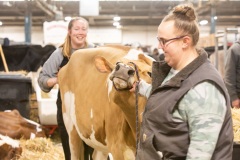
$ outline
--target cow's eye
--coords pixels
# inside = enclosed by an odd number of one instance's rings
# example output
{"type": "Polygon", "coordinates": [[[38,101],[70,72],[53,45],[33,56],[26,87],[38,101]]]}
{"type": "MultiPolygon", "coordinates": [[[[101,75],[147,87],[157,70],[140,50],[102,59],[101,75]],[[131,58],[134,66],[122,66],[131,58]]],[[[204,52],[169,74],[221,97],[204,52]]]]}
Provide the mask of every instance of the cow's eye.
{"type": "Polygon", "coordinates": [[[151,72],[147,72],[147,74],[151,77],[152,72],[151,74],[151,72]]]}

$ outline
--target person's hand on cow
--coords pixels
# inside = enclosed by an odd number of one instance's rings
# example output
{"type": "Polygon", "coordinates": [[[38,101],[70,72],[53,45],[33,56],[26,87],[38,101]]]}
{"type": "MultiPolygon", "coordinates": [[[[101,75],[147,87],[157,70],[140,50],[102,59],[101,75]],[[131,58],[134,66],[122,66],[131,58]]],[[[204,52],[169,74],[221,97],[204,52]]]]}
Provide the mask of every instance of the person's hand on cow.
{"type": "Polygon", "coordinates": [[[235,99],[237,100],[232,101],[232,107],[235,108],[240,108],[240,99],[235,99]]]}
{"type": "Polygon", "coordinates": [[[151,84],[149,84],[143,80],[139,79],[141,80],[137,83],[138,82],[134,82],[133,85],[132,89],[128,90],[131,92],[135,92],[136,90],[136,85],[138,84],[138,92],[141,96],[145,96],[147,99],[149,96],[152,88],[151,84]]]}
{"type": "MultiPolygon", "coordinates": [[[[132,88],[128,91],[132,92],[135,92],[136,91],[136,87],[137,83],[136,80],[133,84],[132,88]]],[[[139,82],[138,81],[138,83],[139,83],[139,82]]]]}
{"type": "Polygon", "coordinates": [[[47,81],[47,85],[50,87],[54,87],[53,86],[58,83],[58,78],[56,77],[51,77],[53,78],[49,78],[47,81]]]}
{"type": "MultiPolygon", "coordinates": [[[[49,78],[47,81],[47,83],[49,87],[53,87],[54,85],[58,84],[58,73],[60,72],[57,72],[56,75],[56,77],[49,78]]],[[[59,71],[61,68],[58,69],[58,70],[59,71]]]]}

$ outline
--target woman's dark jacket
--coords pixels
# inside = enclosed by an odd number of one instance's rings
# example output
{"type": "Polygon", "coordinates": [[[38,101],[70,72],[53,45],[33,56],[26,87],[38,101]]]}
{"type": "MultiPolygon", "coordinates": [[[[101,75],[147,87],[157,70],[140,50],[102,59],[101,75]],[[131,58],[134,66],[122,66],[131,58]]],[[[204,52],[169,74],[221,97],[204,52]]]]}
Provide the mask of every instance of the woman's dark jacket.
{"type": "Polygon", "coordinates": [[[167,82],[161,86],[161,84],[171,69],[166,63],[154,62],[153,67],[153,74],[152,92],[147,102],[143,116],[143,121],[141,126],[140,137],[137,153],[137,160],[161,160],[161,157],[157,151],[163,152],[163,160],[185,160],[187,155],[189,145],[190,143],[188,122],[177,122],[173,120],[173,116],[172,114],[177,104],[186,93],[194,86],[204,81],[211,81],[215,83],[225,96],[227,109],[225,117],[213,155],[211,160],[232,160],[233,138],[233,130],[231,114],[230,102],[228,93],[221,76],[215,68],[207,58],[205,51],[201,51],[199,56],[167,82]]]}

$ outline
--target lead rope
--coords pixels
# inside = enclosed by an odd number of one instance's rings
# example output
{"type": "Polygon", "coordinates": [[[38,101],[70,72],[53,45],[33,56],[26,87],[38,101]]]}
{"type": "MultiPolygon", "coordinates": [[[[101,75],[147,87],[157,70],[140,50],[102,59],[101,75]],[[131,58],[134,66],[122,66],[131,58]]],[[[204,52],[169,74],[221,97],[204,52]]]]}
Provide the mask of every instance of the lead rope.
{"type": "Polygon", "coordinates": [[[136,105],[136,149],[135,158],[137,155],[138,145],[139,141],[139,137],[138,122],[138,96],[139,86],[139,82],[140,81],[136,82],[136,91],[135,89],[136,103],[135,101],[136,105]]]}
{"type": "Polygon", "coordinates": [[[139,84],[140,80],[138,70],[136,64],[133,63],[133,62],[129,62],[133,64],[135,69],[137,80],[135,90],[135,95],[136,99],[135,99],[136,115],[136,146],[135,159],[137,155],[137,153],[139,140],[139,136],[138,123],[138,100],[139,84]]]}

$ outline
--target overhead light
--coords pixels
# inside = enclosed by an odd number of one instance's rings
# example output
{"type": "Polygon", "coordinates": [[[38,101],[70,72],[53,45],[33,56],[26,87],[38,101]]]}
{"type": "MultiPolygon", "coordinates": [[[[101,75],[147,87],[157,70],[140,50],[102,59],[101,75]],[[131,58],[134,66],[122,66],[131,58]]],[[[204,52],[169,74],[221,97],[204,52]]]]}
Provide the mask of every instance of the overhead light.
{"type": "Polygon", "coordinates": [[[114,21],[113,26],[119,26],[121,24],[119,22],[115,22],[114,21]]]}
{"type": "Polygon", "coordinates": [[[13,5],[8,1],[4,1],[3,4],[5,6],[11,7],[13,5]]]}
{"type": "Polygon", "coordinates": [[[1,27],[3,23],[1,22],[3,21],[0,21],[0,25],[1,27]]]}
{"type": "Polygon", "coordinates": [[[208,21],[207,20],[203,20],[199,22],[200,25],[204,25],[208,24],[208,21]]]}
{"type": "Polygon", "coordinates": [[[120,21],[121,17],[117,16],[112,19],[115,21],[120,21]]]}
{"type": "Polygon", "coordinates": [[[216,16],[214,16],[214,20],[217,20],[219,18],[216,16]]]}
{"type": "Polygon", "coordinates": [[[120,25],[116,26],[117,29],[121,29],[122,27],[122,25],[120,25]]]}

